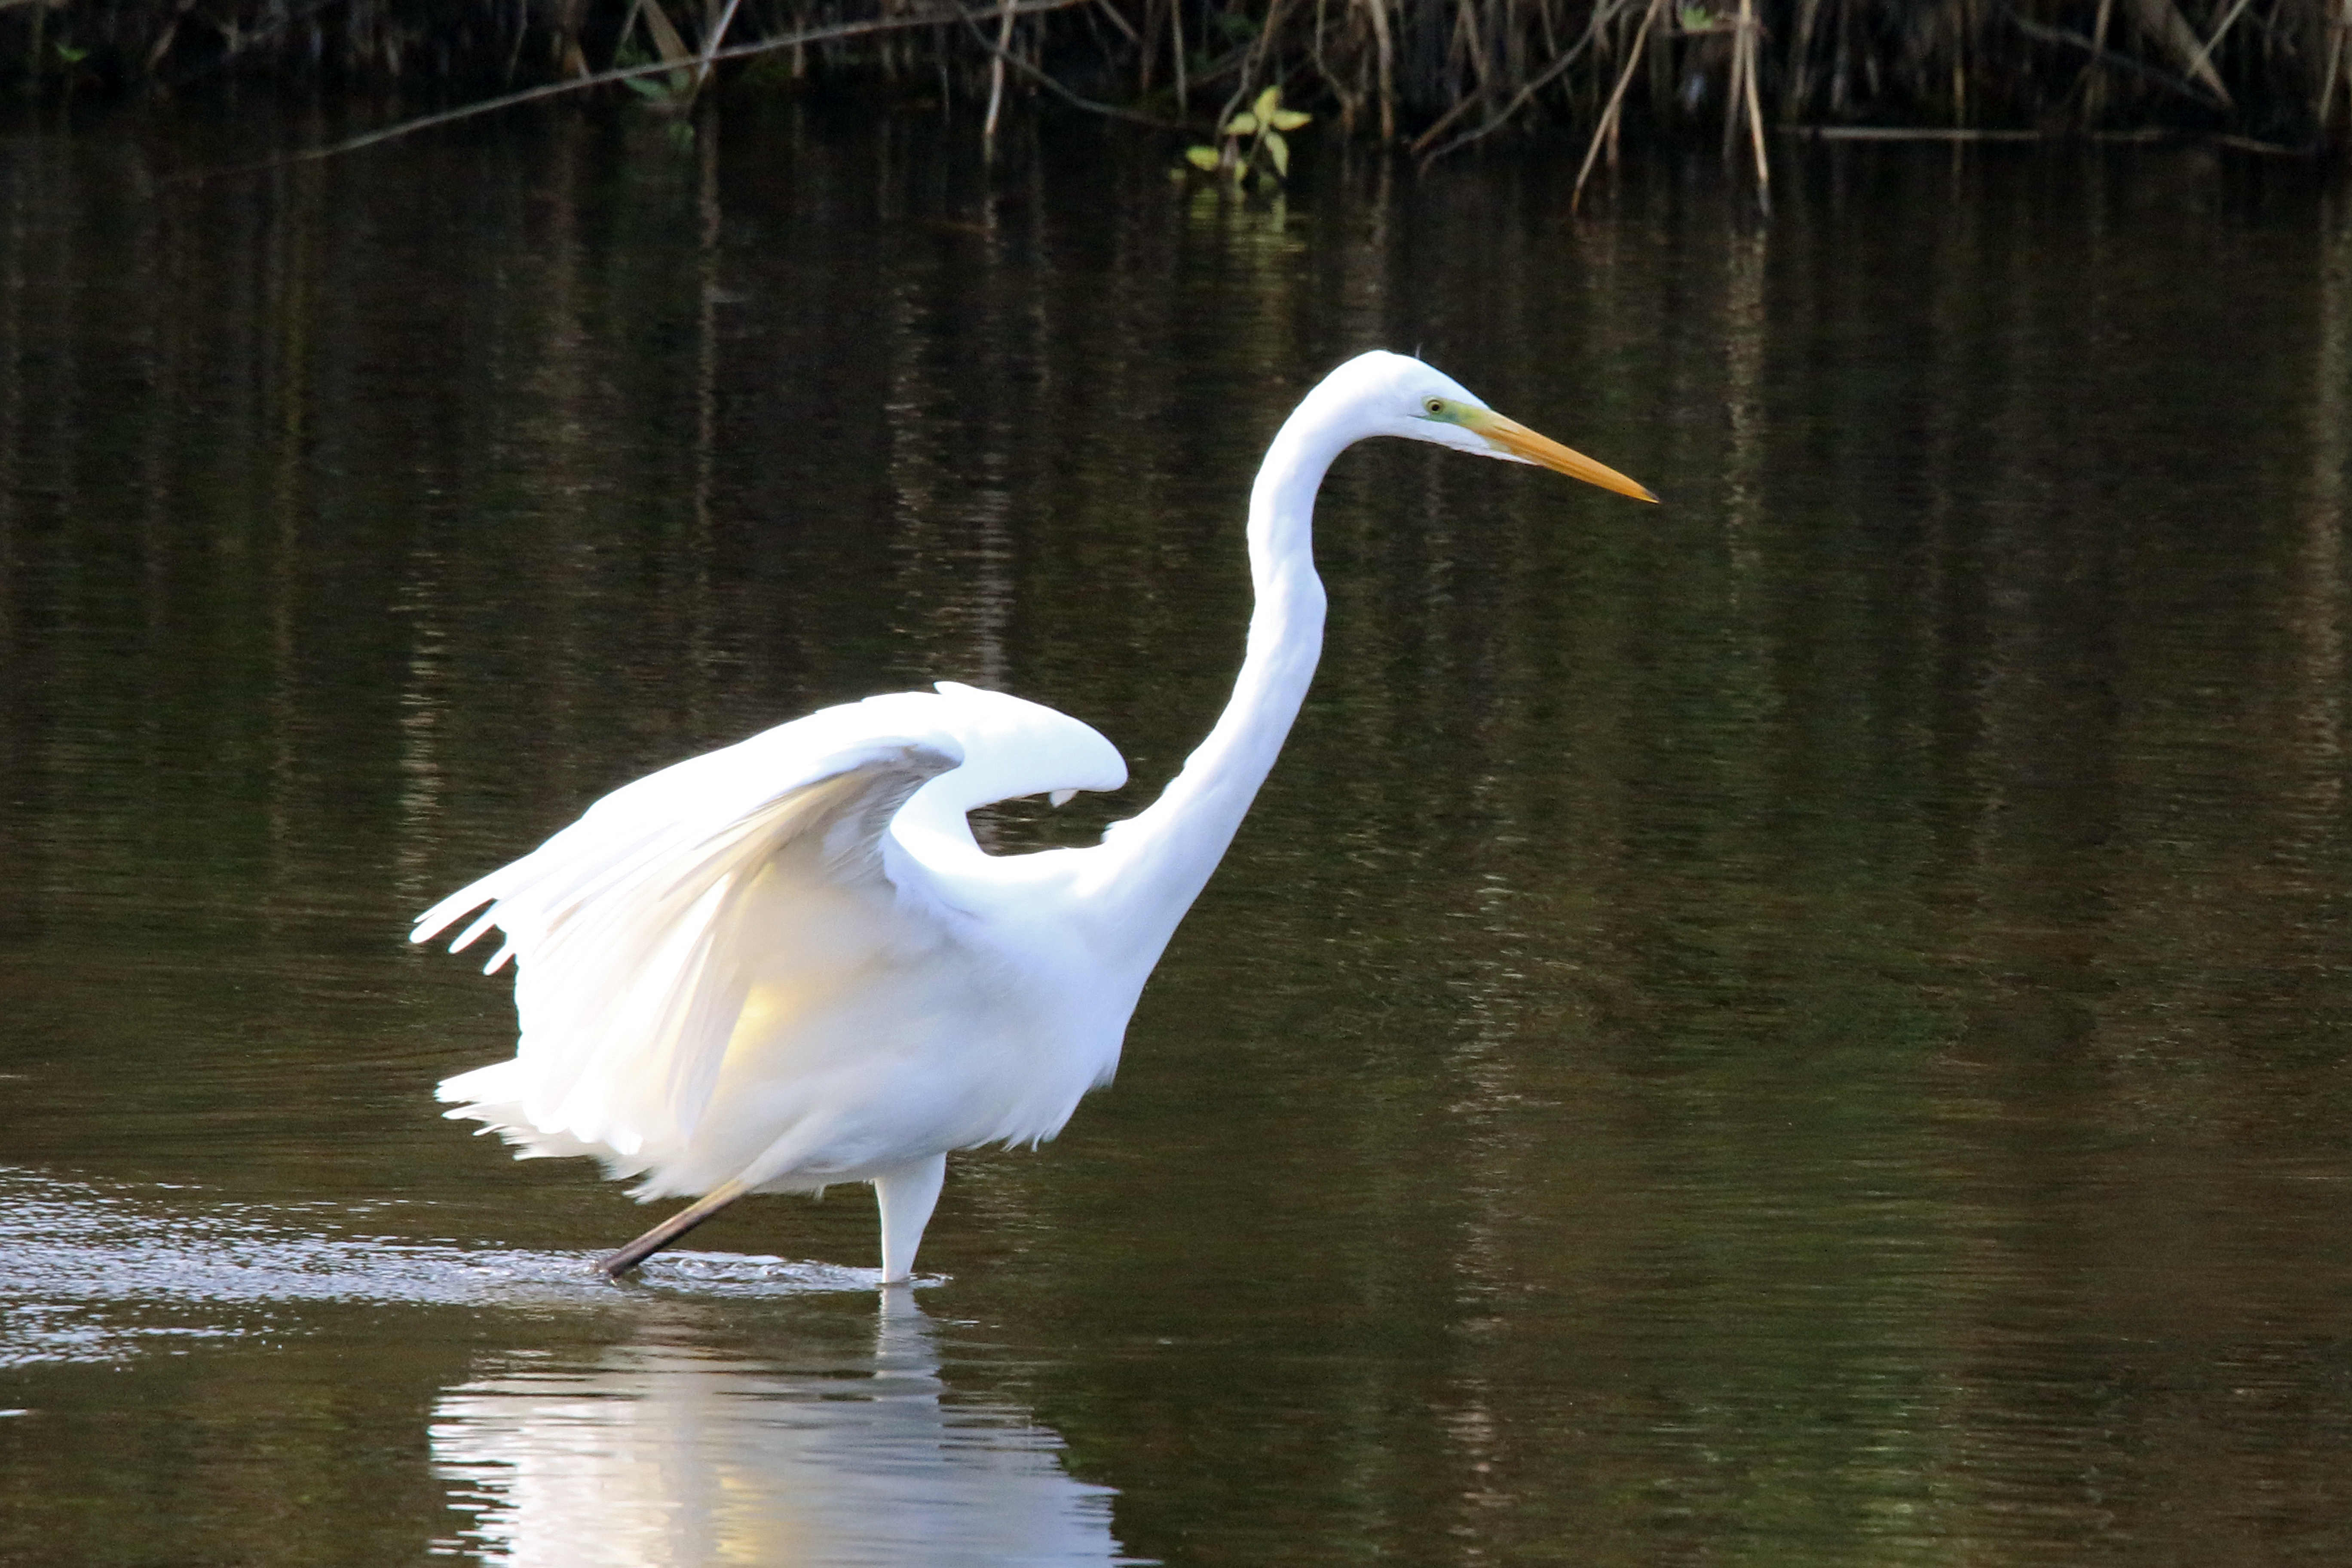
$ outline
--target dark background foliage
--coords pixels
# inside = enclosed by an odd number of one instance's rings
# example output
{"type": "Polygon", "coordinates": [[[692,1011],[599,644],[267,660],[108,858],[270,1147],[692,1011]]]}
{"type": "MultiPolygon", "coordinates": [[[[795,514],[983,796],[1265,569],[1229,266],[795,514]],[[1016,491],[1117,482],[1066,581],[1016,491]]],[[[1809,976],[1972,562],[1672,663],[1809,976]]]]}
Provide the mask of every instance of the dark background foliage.
{"type": "Polygon", "coordinates": [[[721,86],[850,86],[980,102],[1003,92],[1042,94],[1149,120],[1209,121],[1269,84],[1348,133],[1403,141],[1428,155],[1504,128],[1615,134],[1611,105],[1622,97],[1623,122],[1683,136],[1742,136],[1779,124],[1970,134],[2210,133],[2305,151],[2328,143],[2352,117],[2343,0],[1089,0],[1005,16],[984,5],[963,16],[937,0],[0,0],[0,63],[9,91],[43,97],[201,89],[225,79],[259,78],[339,94],[384,89],[460,100],[698,51],[719,34],[735,49],[833,28],[834,36],[723,65],[721,86]]]}

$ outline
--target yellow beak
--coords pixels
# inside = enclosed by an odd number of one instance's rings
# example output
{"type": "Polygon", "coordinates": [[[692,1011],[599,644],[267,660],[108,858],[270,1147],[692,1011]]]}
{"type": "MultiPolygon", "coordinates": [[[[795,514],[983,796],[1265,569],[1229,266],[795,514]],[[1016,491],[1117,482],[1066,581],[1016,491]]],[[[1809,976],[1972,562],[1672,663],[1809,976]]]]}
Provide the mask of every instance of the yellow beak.
{"type": "Polygon", "coordinates": [[[1649,489],[1615,470],[1491,410],[1478,410],[1475,417],[1463,422],[1495,447],[1509,454],[1596,486],[1640,500],[1654,503],[1659,500],[1649,489]]]}

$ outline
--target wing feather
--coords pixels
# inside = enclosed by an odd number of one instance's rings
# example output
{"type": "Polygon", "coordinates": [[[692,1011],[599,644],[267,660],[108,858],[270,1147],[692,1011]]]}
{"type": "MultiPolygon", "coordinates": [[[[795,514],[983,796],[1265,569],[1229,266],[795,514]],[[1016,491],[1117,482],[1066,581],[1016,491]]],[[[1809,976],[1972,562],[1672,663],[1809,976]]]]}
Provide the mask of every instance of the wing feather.
{"type": "Polygon", "coordinates": [[[870,713],[856,742],[812,757],[810,742],[845,740],[846,723],[817,723],[874,705],[833,710],[656,773],[609,795],[538,849],[446,899],[422,915],[411,940],[425,942],[486,901],[490,907],[451,944],[461,949],[495,923],[507,937],[490,969],[515,956],[520,1037],[515,1059],[445,1081],[441,1097],[472,1102],[451,1114],[476,1115],[550,1152],[603,1152],[618,1168],[639,1169],[688,1139],[709,1098],[752,981],[744,921],[755,889],[788,880],[807,930],[853,931],[869,942],[923,916],[929,899],[892,883],[881,846],[893,816],[918,788],[962,762],[962,748],[945,732],[875,735],[870,713]]]}

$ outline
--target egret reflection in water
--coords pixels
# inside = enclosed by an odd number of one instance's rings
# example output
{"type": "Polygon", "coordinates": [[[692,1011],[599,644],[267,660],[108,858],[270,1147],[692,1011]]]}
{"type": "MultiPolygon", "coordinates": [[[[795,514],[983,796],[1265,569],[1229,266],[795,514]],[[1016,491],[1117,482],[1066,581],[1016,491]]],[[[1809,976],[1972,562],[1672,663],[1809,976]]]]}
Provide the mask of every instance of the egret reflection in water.
{"type": "Polygon", "coordinates": [[[552,1568],[694,1568],[708,1564],[1098,1564],[1128,1563],[1111,1531],[1110,1489],[1077,1481],[1060,1467],[1061,1439],[1016,1407],[947,1403],[930,1324],[906,1291],[885,1292],[873,1354],[819,1370],[793,1370],[698,1344],[673,1324],[656,1325],[588,1370],[503,1373],[450,1389],[436,1405],[431,1453],[458,1510],[473,1516],[457,1546],[492,1563],[552,1568]]]}

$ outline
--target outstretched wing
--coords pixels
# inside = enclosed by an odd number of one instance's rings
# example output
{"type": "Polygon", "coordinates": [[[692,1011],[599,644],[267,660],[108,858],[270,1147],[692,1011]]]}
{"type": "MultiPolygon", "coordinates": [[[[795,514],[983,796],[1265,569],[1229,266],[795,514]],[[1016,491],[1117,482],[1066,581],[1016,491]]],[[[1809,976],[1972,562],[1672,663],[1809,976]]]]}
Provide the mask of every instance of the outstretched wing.
{"type": "Polygon", "coordinates": [[[944,937],[923,889],[896,887],[885,864],[883,836],[909,795],[963,760],[959,742],[939,730],[877,733],[876,720],[893,716],[881,701],[826,710],[659,772],[608,795],[536,850],[446,899],[421,916],[411,940],[424,942],[485,902],[490,907],[451,944],[460,950],[496,924],[507,940],[487,968],[515,957],[520,1038],[516,1058],[446,1080],[439,1092],[544,1152],[597,1152],[638,1168],[688,1138],[709,1099],[754,980],[782,942],[835,947],[805,955],[813,963],[854,965],[896,942],[921,947],[944,937]]]}

